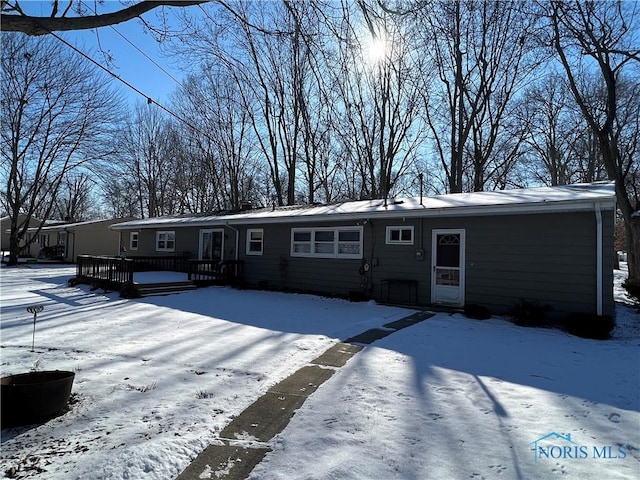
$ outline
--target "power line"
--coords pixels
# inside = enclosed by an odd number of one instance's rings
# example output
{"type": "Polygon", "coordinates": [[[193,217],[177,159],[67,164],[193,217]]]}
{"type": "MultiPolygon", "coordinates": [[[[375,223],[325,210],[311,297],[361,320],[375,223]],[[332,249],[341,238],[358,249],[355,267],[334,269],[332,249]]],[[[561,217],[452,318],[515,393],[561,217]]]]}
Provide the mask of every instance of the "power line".
{"type": "MultiPolygon", "coordinates": [[[[174,81],[178,85],[183,88],[185,88],[184,85],[169,72],[165,69],[152,58],[137,46],[124,35],[117,29],[111,24],[109,27],[141,54],[146,58],[154,65],[174,81]]],[[[80,2],[88,8],[90,8],[84,1],[80,2]]]]}
{"type": "Polygon", "coordinates": [[[196,132],[212,140],[207,133],[204,132],[187,120],[155,100],[116,74],[70,43],[55,33],[50,30],[50,34],[54,37],[99,68],[107,73],[146,99],[148,104],[155,104],[164,111],[196,132]]]}

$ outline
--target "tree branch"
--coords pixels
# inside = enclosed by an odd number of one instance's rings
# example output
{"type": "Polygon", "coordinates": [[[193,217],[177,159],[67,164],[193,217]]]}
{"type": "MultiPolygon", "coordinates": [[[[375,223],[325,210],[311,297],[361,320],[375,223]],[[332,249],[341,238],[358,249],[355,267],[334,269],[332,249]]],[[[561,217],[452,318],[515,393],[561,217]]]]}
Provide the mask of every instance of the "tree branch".
{"type": "Polygon", "coordinates": [[[2,13],[0,19],[3,31],[21,32],[32,36],[45,35],[54,31],[61,31],[84,30],[118,24],[132,19],[160,6],[186,7],[206,3],[211,0],[144,0],[134,5],[112,13],[88,16],[74,17],[39,17],[24,15],[13,15],[2,13]]]}

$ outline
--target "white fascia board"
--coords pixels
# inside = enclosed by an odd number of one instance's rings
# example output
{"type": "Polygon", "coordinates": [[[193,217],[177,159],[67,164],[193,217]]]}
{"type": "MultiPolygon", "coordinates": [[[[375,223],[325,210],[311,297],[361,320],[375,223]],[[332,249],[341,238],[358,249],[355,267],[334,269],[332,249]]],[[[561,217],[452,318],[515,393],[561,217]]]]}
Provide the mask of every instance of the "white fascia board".
{"type": "Polygon", "coordinates": [[[127,222],[111,225],[108,227],[112,230],[134,230],[153,229],[164,228],[169,229],[173,228],[196,227],[208,227],[212,226],[223,225],[227,222],[220,220],[214,221],[216,220],[205,221],[203,220],[199,221],[187,222],[183,220],[177,220],[175,221],[167,220],[155,222],[150,222],[138,223],[134,221],[132,222],[127,222]]]}

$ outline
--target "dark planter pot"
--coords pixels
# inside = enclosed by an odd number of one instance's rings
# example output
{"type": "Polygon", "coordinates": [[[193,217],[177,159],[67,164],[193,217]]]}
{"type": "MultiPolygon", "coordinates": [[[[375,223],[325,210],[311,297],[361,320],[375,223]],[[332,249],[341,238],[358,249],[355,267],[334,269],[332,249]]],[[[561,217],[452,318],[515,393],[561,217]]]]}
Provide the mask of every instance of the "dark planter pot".
{"type": "Polygon", "coordinates": [[[50,418],[56,415],[66,406],[70,396],[75,373],[67,371],[42,371],[13,375],[1,378],[0,393],[2,427],[16,426],[39,422],[50,418]]]}

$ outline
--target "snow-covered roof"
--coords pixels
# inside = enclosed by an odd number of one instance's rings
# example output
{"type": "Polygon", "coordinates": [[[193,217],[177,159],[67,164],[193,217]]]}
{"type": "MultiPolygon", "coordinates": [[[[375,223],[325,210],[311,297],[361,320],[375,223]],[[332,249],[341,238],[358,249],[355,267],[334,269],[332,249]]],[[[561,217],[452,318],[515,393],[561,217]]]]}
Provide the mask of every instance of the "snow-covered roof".
{"type": "Polygon", "coordinates": [[[497,215],[519,213],[538,213],[560,211],[576,211],[592,209],[597,202],[604,208],[615,208],[615,191],[614,184],[610,182],[547,187],[440,195],[420,198],[416,197],[354,201],[318,206],[293,206],[277,208],[265,208],[224,215],[172,216],[135,220],[112,225],[111,229],[160,228],[164,227],[230,225],[303,222],[316,221],[334,221],[369,218],[409,217],[497,215]]]}
{"type": "MultiPolygon", "coordinates": [[[[104,219],[70,223],[66,223],[63,221],[53,221],[47,222],[46,226],[42,227],[40,231],[48,231],[71,230],[88,226],[111,222],[116,223],[120,223],[125,219],[104,219]]],[[[28,231],[35,231],[38,229],[34,227],[28,229],[28,231]]]]}

